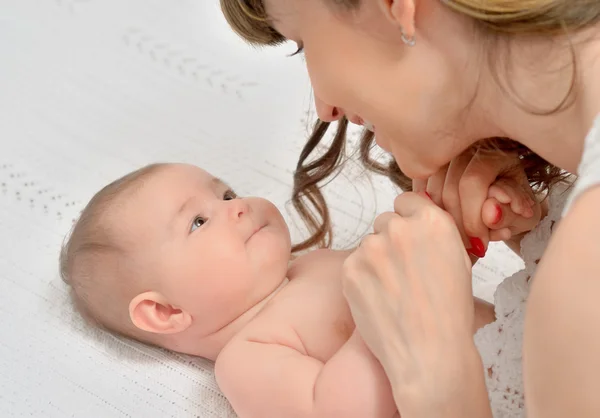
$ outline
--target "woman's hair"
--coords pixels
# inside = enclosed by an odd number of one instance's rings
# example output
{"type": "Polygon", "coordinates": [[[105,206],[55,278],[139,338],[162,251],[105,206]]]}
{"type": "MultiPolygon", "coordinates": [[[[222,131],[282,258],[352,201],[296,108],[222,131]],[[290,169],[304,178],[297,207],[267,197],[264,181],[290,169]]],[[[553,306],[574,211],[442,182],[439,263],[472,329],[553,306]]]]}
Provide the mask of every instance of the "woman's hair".
{"type": "MultiPolygon", "coordinates": [[[[600,0],[440,0],[449,8],[457,13],[470,18],[484,37],[492,42],[516,35],[539,36],[564,35],[584,29],[600,21],[600,0]]],[[[337,125],[337,130],[327,151],[316,159],[308,159],[324,137],[329,127],[329,123],[317,121],[312,134],[301,153],[295,172],[292,202],[312,233],[311,237],[293,247],[296,252],[315,246],[329,246],[331,242],[331,225],[329,212],[320,186],[339,171],[345,159],[345,139],[348,122],[343,118],[337,125]]],[[[231,28],[244,39],[254,45],[279,45],[287,40],[271,26],[262,0],[220,0],[222,10],[231,28]]],[[[505,138],[493,138],[475,145],[492,150],[518,153],[529,180],[536,190],[542,192],[564,178],[563,172],[520,144],[505,138]]],[[[372,159],[370,152],[373,147],[374,138],[371,132],[365,131],[360,141],[359,150],[360,159],[367,169],[386,176],[402,190],[410,190],[411,182],[401,171],[394,160],[384,165],[372,159]]],[[[576,81],[574,76],[570,88],[563,101],[551,110],[531,111],[538,114],[550,114],[564,109],[573,93],[576,81]]],[[[361,0],[334,0],[339,4],[351,8],[359,7],[361,0]]],[[[488,48],[491,68],[494,68],[494,48],[488,48]]],[[[575,74],[576,59],[572,48],[573,58],[572,64],[575,74]]]]}
{"type": "MultiPolygon", "coordinates": [[[[308,141],[301,152],[294,175],[294,185],[292,195],[292,203],[311,232],[310,237],[294,246],[293,251],[300,251],[313,247],[329,247],[332,242],[332,229],[329,211],[321,187],[340,171],[346,159],[345,145],[348,121],[343,117],[337,124],[337,128],[332,143],[326,151],[317,158],[309,161],[309,157],[325,136],[330,123],[318,120],[308,141]]],[[[519,161],[535,193],[542,194],[555,184],[564,180],[568,175],[519,143],[505,138],[491,138],[475,145],[480,152],[503,153],[513,155],[516,163],[519,161]]],[[[375,138],[373,133],[365,129],[360,139],[358,153],[359,160],[367,170],[387,177],[403,191],[412,191],[412,180],[402,172],[394,159],[390,159],[387,163],[382,163],[372,156],[375,138]]]]}

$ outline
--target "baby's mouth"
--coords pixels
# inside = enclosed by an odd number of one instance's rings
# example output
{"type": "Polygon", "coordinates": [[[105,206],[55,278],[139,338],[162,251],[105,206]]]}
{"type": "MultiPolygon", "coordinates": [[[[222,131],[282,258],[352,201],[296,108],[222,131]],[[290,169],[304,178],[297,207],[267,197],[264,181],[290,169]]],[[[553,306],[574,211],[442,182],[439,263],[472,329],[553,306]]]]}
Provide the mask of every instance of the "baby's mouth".
{"type": "Polygon", "coordinates": [[[257,226],[253,227],[251,234],[248,237],[246,241],[247,242],[252,239],[255,235],[263,229],[266,225],[260,225],[262,226],[257,226]]]}

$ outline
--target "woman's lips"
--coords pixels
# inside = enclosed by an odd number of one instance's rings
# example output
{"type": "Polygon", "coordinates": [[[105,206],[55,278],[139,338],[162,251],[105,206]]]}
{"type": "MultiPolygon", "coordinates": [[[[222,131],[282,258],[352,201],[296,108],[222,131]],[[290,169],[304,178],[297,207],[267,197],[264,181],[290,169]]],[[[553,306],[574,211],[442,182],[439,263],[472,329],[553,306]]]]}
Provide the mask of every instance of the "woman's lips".
{"type": "Polygon", "coordinates": [[[373,124],[368,121],[364,120],[362,117],[358,116],[354,115],[356,116],[349,116],[348,119],[353,124],[365,127],[367,129],[372,132],[375,132],[375,128],[373,124]]]}
{"type": "Polygon", "coordinates": [[[365,120],[363,126],[370,131],[374,133],[375,132],[375,128],[373,124],[365,120]]]}

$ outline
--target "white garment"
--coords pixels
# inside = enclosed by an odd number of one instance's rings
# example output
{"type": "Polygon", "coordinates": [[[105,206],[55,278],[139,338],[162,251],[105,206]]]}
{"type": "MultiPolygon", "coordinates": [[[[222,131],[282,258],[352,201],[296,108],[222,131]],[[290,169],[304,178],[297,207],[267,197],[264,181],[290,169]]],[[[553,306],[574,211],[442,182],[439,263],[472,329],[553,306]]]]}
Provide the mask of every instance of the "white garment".
{"type": "Polygon", "coordinates": [[[585,140],[582,158],[578,168],[578,173],[579,177],[573,191],[568,198],[563,213],[564,216],[578,197],[585,191],[594,186],[600,185],[600,116],[598,116],[590,132],[585,140]]]}
{"type": "Polygon", "coordinates": [[[600,116],[585,140],[584,153],[578,171],[578,179],[573,187],[564,186],[556,186],[549,197],[549,209],[548,214],[535,229],[528,233],[521,243],[521,254],[525,263],[525,268],[506,279],[499,285],[494,295],[495,303],[496,321],[479,330],[475,336],[475,342],[482,358],[487,387],[494,418],[512,418],[525,417],[522,371],[522,344],[525,307],[529,292],[529,280],[533,275],[550,239],[554,227],[578,196],[586,190],[595,185],[600,185],[600,116]]]}

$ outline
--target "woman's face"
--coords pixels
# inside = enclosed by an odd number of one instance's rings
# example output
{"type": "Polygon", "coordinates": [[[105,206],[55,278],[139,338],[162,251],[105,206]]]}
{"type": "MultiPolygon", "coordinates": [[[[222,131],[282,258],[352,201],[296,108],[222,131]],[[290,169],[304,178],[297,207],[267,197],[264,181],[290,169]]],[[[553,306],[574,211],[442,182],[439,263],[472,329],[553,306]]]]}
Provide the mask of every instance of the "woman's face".
{"type": "Polygon", "coordinates": [[[374,126],[377,142],[385,150],[392,153],[404,173],[413,178],[424,178],[431,175],[478,139],[475,126],[479,117],[469,110],[476,92],[479,63],[472,52],[474,34],[467,22],[448,11],[440,0],[363,0],[355,7],[349,7],[339,0],[264,0],[266,8],[276,30],[302,47],[314,91],[318,115],[322,120],[333,121],[345,114],[354,123],[369,122],[374,126]],[[413,29],[417,44],[411,48],[402,42],[402,28],[413,29]]]}

